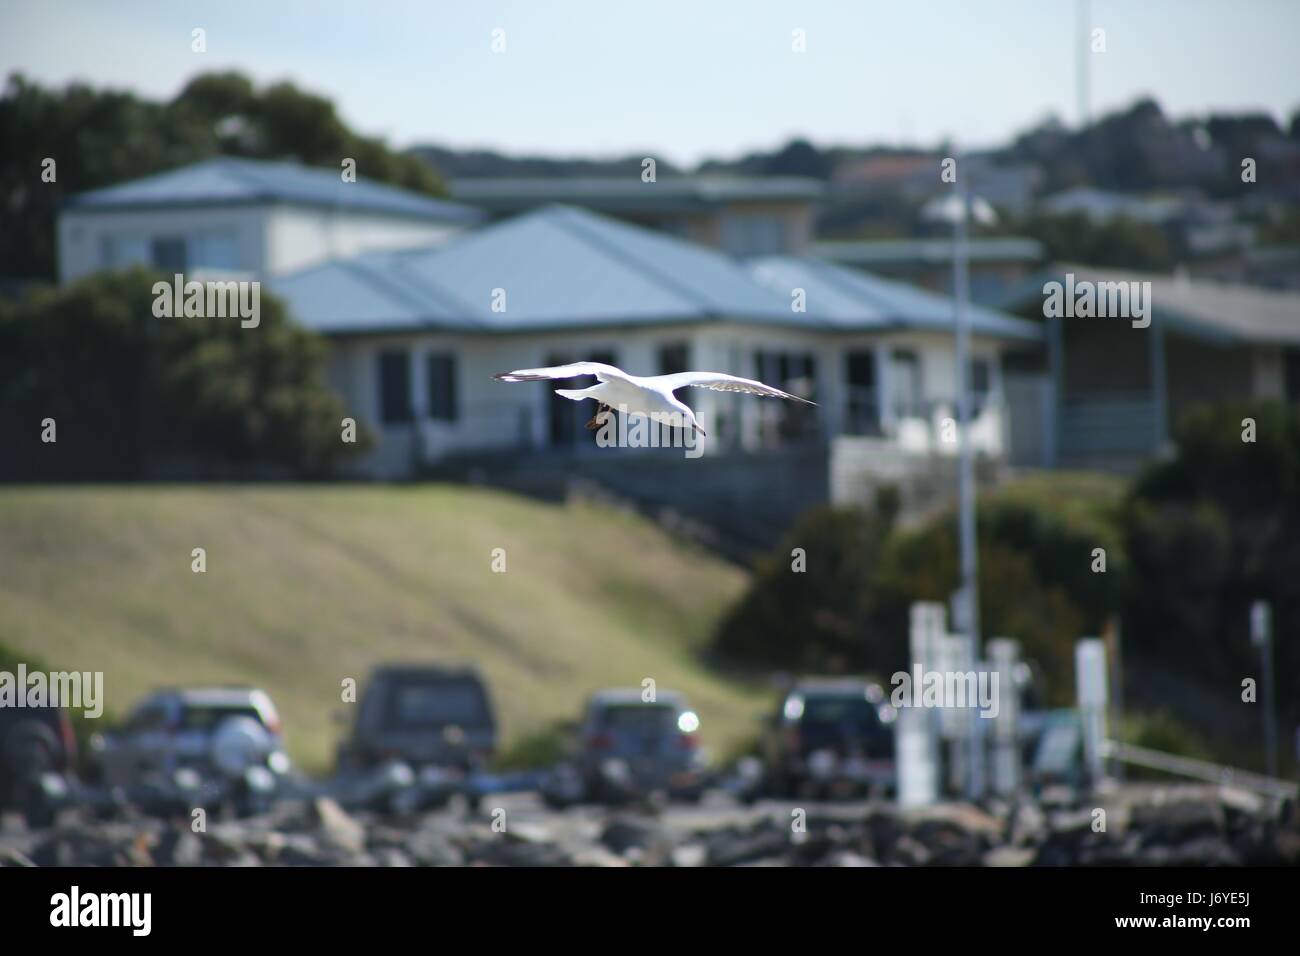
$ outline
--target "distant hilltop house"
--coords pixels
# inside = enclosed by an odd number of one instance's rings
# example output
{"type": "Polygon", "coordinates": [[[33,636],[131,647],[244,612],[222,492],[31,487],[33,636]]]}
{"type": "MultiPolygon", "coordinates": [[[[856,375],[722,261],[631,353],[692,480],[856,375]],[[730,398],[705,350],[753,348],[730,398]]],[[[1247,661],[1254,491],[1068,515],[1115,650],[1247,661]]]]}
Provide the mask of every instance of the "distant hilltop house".
{"type": "Polygon", "coordinates": [[[1162,224],[1179,215],[1195,197],[1186,193],[1148,196],[1128,194],[1089,186],[1074,186],[1045,198],[1041,204],[1042,211],[1052,215],[1082,214],[1095,224],[1101,224],[1120,217],[1155,225],[1162,224]]]}
{"type": "Polygon", "coordinates": [[[1013,460],[1046,467],[1088,467],[1130,471],[1166,450],[1178,418],[1197,403],[1261,398],[1300,404],[1300,293],[1196,280],[1183,275],[1150,274],[1055,263],[1027,279],[1007,296],[1002,305],[1042,322],[1046,335],[1046,349],[1008,358],[1004,390],[1018,413],[1011,452],[1013,460]],[[1064,286],[1067,280],[1075,287],[1142,289],[1150,324],[1137,328],[1127,317],[1044,316],[1045,288],[1050,282],[1064,286]]]}
{"type": "Polygon", "coordinates": [[[146,264],[167,272],[201,271],[243,274],[255,279],[269,278],[331,259],[371,250],[436,245],[483,219],[473,208],[358,178],[345,183],[340,170],[314,169],[291,163],[220,157],[72,197],[59,212],[57,233],[60,282],[69,282],[94,271],[146,264]]]}
{"type": "MultiPolygon", "coordinates": [[[[905,239],[843,240],[814,242],[810,252],[815,256],[883,277],[899,279],[930,290],[947,294],[952,290],[954,244],[951,238],[909,238],[905,239]]],[[[988,305],[1000,302],[1009,292],[1041,267],[1045,254],[1042,244],[1034,239],[1011,236],[996,237],[971,237],[967,244],[971,296],[977,302],[988,305]]]]}
{"type": "MultiPolygon", "coordinates": [[[[891,195],[919,204],[939,194],[948,187],[940,176],[946,156],[941,153],[894,152],[877,154],[841,163],[835,171],[831,191],[833,198],[843,201],[864,197],[891,195]]],[[[1035,164],[1006,162],[988,153],[971,153],[957,157],[956,174],[963,178],[971,193],[1014,216],[1023,216],[1029,211],[1045,179],[1041,168],[1035,164]]]]}
{"type": "Polygon", "coordinates": [[[804,254],[811,243],[816,209],[824,197],[824,186],[819,180],[801,177],[686,176],[672,175],[647,183],[639,177],[493,178],[452,180],[449,189],[455,198],[478,207],[497,220],[549,205],[572,205],[717,249],[731,255],[804,254]]]}

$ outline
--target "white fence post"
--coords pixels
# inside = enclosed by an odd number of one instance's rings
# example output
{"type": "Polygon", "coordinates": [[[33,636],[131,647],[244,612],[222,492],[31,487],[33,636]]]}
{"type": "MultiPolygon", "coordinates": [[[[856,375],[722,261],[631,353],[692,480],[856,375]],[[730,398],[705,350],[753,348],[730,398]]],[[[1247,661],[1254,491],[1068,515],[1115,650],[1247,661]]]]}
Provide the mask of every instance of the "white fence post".
{"type": "Polygon", "coordinates": [[[996,793],[1002,796],[1011,796],[1019,790],[1021,779],[1021,766],[1018,728],[1020,708],[1019,690],[1015,673],[1019,658],[1019,642],[1008,638],[992,638],[987,644],[990,671],[998,675],[997,702],[997,715],[993,720],[993,786],[996,793]]]}
{"type": "Polygon", "coordinates": [[[1107,738],[1106,719],[1108,696],[1105,642],[1097,638],[1083,638],[1076,643],[1075,656],[1077,700],[1082,722],[1085,763],[1090,785],[1095,786],[1104,776],[1104,743],[1107,738]]]}

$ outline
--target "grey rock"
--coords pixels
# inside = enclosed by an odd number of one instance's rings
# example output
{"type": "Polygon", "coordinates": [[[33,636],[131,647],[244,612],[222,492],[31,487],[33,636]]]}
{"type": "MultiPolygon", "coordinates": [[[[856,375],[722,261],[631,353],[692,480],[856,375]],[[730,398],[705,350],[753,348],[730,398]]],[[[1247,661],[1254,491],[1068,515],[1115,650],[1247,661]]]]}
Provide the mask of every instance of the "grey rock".
{"type": "Polygon", "coordinates": [[[628,816],[619,816],[611,820],[604,828],[600,835],[600,842],[613,852],[621,854],[634,847],[644,849],[663,840],[663,835],[658,825],[640,818],[628,816]]]}
{"type": "Polygon", "coordinates": [[[421,829],[410,834],[402,848],[418,866],[459,866],[465,862],[465,855],[442,834],[432,829],[421,829]]]}
{"type": "Polygon", "coordinates": [[[32,867],[36,866],[35,862],[29,857],[17,849],[12,847],[0,847],[0,867],[32,867]]]}
{"type": "Polygon", "coordinates": [[[1021,867],[1028,866],[1034,862],[1037,851],[1031,847],[1008,846],[1004,845],[988,851],[984,854],[982,861],[984,866],[993,867],[1021,867]]]}
{"type": "Polygon", "coordinates": [[[1129,827],[1142,833],[1144,845],[1181,843],[1195,838],[1221,835],[1225,829],[1225,812],[1219,803],[1207,800],[1173,800],[1166,802],[1136,805],[1132,808],[1129,827]]]}
{"type": "Polygon", "coordinates": [[[832,853],[825,859],[825,865],[837,867],[875,867],[879,865],[876,861],[868,857],[849,850],[840,850],[832,853]]]}
{"type": "Polygon", "coordinates": [[[204,856],[204,846],[199,837],[188,828],[170,827],[162,832],[154,852],[154,859],[161,866],[197,866],[202,864],[204,856]]]}
{"type": "Polygon", "coordinates": [[[362,852],[365,846],[365,832],[364,827],[343,810],[337,802],[329,797],[317,797],[311,805],[315,822],[322,832],[322,837],[324,841],[347,853],[358,854],[362,852]]]}
{"type": "Polygon", "coordinates": [[[670,860],[674,866],[683,867],[697,867],[705,865],[708,859],[708,848],[703,844],[694,842],[674,846],[670,854],[670,860]]]}
{"type": "Polygon", "coordinates": [[[909,835],[904,835],[894,843],[888,862],[911,866],[924,866],[931,864],[931,855],[927,847],[909,835]]]}

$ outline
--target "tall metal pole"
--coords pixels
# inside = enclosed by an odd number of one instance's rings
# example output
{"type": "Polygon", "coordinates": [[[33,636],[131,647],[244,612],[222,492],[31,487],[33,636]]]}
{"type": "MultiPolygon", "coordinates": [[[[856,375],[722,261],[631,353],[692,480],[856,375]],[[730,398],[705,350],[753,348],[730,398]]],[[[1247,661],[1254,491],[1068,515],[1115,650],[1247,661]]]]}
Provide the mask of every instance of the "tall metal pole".
{"type": "Polygon", "coordinates": [[[1079,37],[1077,39],[1076,79],[1080,130],[1088,128],[1090,118],[1090,95],[1089,58],[1091,54],[1090,43],[1091,34],[1090,23],[1089,0],[1078,0],[1077,4],[1079,37]]]}
{"type": "MultiPolygon", "coordinates": [[[[971,648],[971,660],[976,667],[981,658],[977,564],[974,470],[970,430],[971,413],[968,303],[969,299],[967,225],[971,210],[964,171],[959,171],[957,178],[959,209],[954,226],[954,269],[955,335],[959,453],[958,485],[959,499],[959,540],[963,621],[958,622],[964,629],[971,648]]],[[[968,797],[981,797],[984,788],[982,751],[978,718],[972,718],[970,726],[970,746],[967,787],[968,797]]]]}
{"type": "Polygon", "coordinates": [[[1262,676],[1260,694],[1264,720],[1264,739],[1266,767],[1268,776],[1276,778],[1278,774],[1277,732],[1274,687],[1271,608],[1269,603],[1263,600],[1254,602],[1251,609],[1251,639],[1260,652],[1262,676]]]}

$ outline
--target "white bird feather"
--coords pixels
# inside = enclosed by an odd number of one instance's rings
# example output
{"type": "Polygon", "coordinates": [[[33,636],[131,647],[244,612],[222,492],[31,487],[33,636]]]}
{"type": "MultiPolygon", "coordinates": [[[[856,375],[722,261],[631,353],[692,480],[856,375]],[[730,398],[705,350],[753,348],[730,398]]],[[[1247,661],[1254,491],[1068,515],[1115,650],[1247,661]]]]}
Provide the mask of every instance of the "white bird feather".
{"type": "Polygon", "coordinates": [[[694,412],[673,394],[677,389],[691,387],[785,399],[811,405],[816,403],[759,381],[719,372],[694,371],[647,377],[634,376],[614,366],[584,361],[557,366],[523,369],[494,374],[493,378],[507,382],[558,380],[595,375],[599,384],[583,389],[556,389],[557,394],[575,401],[592,398],[604,405],[634,415],[644,415],[685,428],[693,428],[705,433],[695,420],[694,412]]]}

